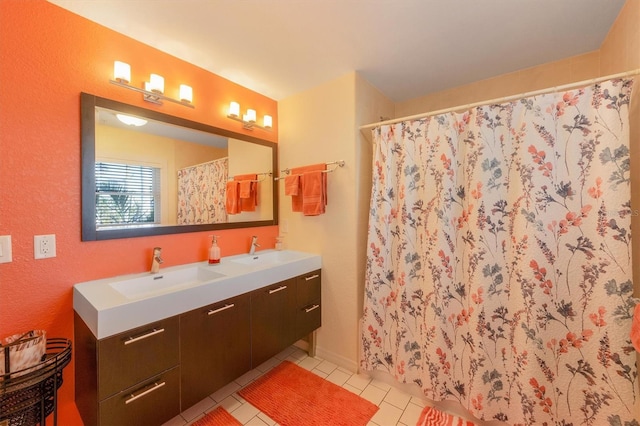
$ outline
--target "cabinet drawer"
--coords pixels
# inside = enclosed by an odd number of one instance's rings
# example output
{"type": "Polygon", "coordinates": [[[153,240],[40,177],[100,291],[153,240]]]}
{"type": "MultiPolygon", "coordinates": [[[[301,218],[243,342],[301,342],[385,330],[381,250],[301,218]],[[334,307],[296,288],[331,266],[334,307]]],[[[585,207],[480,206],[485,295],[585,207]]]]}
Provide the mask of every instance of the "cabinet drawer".
{"type": "Polygon", "coordinates": [[[99,381],[98,400],[102,400],[141,381],[158,374],[179,364],[179,324],[178,317],[173,317],[131,330],[102,340],[98,342],[98,375],[99,381]]]}
{"type": "Polygon", "coordinates": [[[179,401],[180,393],[179,381],[180,377],[180,370],[178,366],[138,385],[117,394],[100,403],[99,408],[100,426],[130,425],[161,425],[180,413],[180,405],[179,401]]]}
{"type": "Polygon", "coordinates": [[[300,307],[306,306],[321,298],[321,270],[317,270],[310,273],[305,274],[297,278],[297,306],[300,307]]]}
{"type": "Polygon", "coordinates": [[[312,303],[299,309],[297,313],[296,324],[296,338],[300,339],[304,337],[321,326],[321,304],[319,299],[312,303]]]}

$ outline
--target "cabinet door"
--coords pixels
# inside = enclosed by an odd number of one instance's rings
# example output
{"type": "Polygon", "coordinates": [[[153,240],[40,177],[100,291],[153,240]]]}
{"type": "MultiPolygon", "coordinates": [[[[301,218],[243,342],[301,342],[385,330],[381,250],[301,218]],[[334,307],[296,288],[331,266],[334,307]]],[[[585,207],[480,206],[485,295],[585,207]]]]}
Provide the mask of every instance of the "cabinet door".
{"type": "Polygon", "coordinates": [[[179,396],[180,391],[179,380],[179,366],[153,377],[131,388],[125,390],[99,403],[100,426],[133,425],[161,425],[176,416],[180,413],[179,396]]]}
{"type": "Polygon", "coordinates": [[[204,398],[251,369],[250,324],[250,294],[245,294],[180,315],[181,335],[180,339],[181,357],[181,387],[182,391],[181,398],[183,410],[192,406],[204,398]]]}
{"type": "Polygon", "coordinates": [[[98,400],[102,400],[122,390],[130,387],[161,372],[176,366],[179,362],[179,355],[178,340],[179,328],[178,317],[176,316],[103,339],[98,342],[98,400]]]}
{"type": "Polygon", "coordinates": [[[294,343],[295,339],[296,277],[255,291],[251,293],[252,359],[252,367],[254,368],[294,343]]]}

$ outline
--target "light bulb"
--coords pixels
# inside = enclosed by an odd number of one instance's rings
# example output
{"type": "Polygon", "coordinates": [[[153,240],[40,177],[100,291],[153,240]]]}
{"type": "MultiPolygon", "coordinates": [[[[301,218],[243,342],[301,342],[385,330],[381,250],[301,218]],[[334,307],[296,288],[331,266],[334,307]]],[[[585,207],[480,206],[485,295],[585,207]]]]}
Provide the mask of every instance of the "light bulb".
{"type": "Polygon", "coordinates": [[[228,116],[229,115],[233,117],[238,117],[240,112],[240,108],[239,103],[235,102],[231,102],[229,108],[228,116]]]}
{"type": "Polygon", "coordinates": [[[114,61],[114,80],[119,82],[129,84],[131,76],[130,69],[130,65],[126,63],[119,61],[114,61]]]}
{"type": "Polygon", "coordinates": [[[162,76],[155,74],[151,74],[150,77],[149,86],[148,86],[150,91],[162,94],[164,91],[164,79],[162,76]]]}
{"type": "Polygon", "coordinates": [[[180,95],[180,99],[181,101],[191,103],[193,95],[193,91],[191,87],[187,85],[181,84],[180,87],[179,91],[180,95]]]}

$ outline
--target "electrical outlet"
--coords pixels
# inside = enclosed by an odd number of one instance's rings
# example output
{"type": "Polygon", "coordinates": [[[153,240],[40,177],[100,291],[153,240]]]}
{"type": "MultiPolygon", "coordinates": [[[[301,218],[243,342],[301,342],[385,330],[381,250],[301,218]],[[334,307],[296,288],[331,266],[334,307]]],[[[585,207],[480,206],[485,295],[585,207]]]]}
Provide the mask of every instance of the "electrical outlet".
{"type": "Polygon", "coordinates": [[[50,235],[40,235],[34,236],[34,259],[42,259],[47,258],[56,257],[56,246],[55,233],[50,235]]]}
{"type": "Polygon", "coordinates": [[[6,235],[4,236],[0,236],[0,263],[7,263],[12,262],[12,252],[11,235],[6,235]]]}

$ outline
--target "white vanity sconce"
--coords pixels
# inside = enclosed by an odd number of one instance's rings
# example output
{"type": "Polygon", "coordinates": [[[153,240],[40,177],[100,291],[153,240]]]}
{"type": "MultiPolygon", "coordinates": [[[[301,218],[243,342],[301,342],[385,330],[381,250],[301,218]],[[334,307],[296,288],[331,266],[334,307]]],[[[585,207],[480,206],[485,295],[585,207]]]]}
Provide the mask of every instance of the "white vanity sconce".
{"type": "Polygon", "coordinates": [[[256,121],[256,111],[252,109],[248,109],[246,114],[240,117],[240,107],[239,103],[235,102],[231,102],[229,108],[227,116],[229,118],[243,123],[243,128],[248,130],[252,130],[256,127],[265,130],[271,130],[272,126],[272,116],[268,115],[264,115],[263,120],[263,125],[258,125],[256,121]]]}
{"type": "Polygon", "coordinates": [[[164,95],[164,78],[157,74],[151,74],[149,81],[144,83],[145,88],[140,88],[130,85],[131,75],[131,69],[129,64],[119,61],[114,61],[114,79],[109,81],[111,83],[143,94],[144,100],[158,105],[162,105],[164,100],[176,103],[191,108],[195,108],[192,103],[193,97],[193,91],[191,87],[181,83],[179,90],[179,99],[175,99],[164,95]]]}

